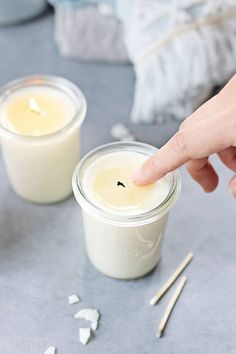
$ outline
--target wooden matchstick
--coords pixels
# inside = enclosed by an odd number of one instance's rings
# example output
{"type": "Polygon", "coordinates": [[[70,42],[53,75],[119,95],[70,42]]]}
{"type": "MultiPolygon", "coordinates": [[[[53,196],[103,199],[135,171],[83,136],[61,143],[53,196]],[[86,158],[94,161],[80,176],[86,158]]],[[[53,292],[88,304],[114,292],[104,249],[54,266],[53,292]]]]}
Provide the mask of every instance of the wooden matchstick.
{"type": "Polygon", "coordinates": [[[150,305],[154,305],[159,301],[172,285],[183,271],[191,261],[193,257],[193,253],[191,251],[185,258],[176,270],[171,276],[160,290],[156,294],[150,301],[150,305]]]}
{"type": "Polygon", "coordinates": [[[169,318],[172,311],[183,289],[186,283],[187,279],[185,276],[183,276],[180,281],[174,292],[174,293],[165,311],[159,326],[156,335],[157,337],[161,337],[164,331],[169,318]]]}

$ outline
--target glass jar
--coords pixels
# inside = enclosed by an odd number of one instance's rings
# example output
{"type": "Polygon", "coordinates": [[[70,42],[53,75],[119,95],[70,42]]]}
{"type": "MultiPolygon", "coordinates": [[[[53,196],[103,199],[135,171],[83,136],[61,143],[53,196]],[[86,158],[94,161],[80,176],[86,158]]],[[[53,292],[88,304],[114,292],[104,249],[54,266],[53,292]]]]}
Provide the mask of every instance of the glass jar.
{"type": "Polygon", "coordinates": [[[95,267],[103,273],[111,277],[122,279],[132,279],[140,277],[150,272],[157,264],[161,255],[161,249],[169,212],[178,198],[180,192],[181,186],[180,176],[177,170],[168,175],[170,186],[168,194],[161,204],[157,205],[154,209],[148,211],[137,215],[118,215],[103,209],[91,202],[85,192],[84,185],[84,175],[91,163],[100,157],[112,152],[125,151],[131,151],[143,154],[148,157],[155,153],[157,149],[149,145],[137,142],[119,142],[105,145],[93,150],[82,159],[76,168],[73,177],[73,190],[77,201],[82,209],[83,221],[87,251],[89,258],[95,267]]]}
{"type": "MultiPolygon", "coordinates": [[[[10,182],[12,187],[18,195],[30,201],[38,203],[48,203],[57,202],[69,196],[72,192],[71,180],[73,172],[79,160],[80,154],[80,137],[79,139],[80,128],[86,114],[86,101],[84,96],[78,87],[69,81],[60,77],[48,76],[34,76],[20,79],[11,82],[1,89],[0,94],[0,131],[2,151],[10,182]],[[47,96],[48,89],[55,93],[56,98],[59,94],[58,105],[63,104],[61,97],[70,102],[73,108],[72,113],[73,116],[68,119],[63,127],[48,134],[36,136],[23,135],[10,128],[7,122],[7,111],[6,107],[11,104],[10,100],[13,96],[26,90],[31,90],[34,92],[39,88],[46,91],[43,93],[47,96]]],[[[24,122],[24,113],[19,117],[24,122]]],[[[50,120],[50,116],[44,118],[50,120]]]]}

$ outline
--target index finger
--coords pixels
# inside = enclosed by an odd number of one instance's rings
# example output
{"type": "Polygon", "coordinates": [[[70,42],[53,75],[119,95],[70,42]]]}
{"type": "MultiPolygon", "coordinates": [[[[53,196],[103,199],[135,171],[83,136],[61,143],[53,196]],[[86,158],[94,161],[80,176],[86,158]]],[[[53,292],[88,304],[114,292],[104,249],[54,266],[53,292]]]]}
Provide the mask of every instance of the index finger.
{"type": "Polygon", "coordinates": [[[153,183],[168,173],[174,170],[184,164],[188,161],[194,159],[198,159],[209,156],[211,154],[222,150],[232,145],[233,141],[234,132],[232,119],[224,119],[220,116],[213,120],[207,120],[201,121],[193,126],[190,126],[177,132],[166,144],[144,163],[140,170],[136,171],[133,177],[134,183],[141,186],[153,183]]]}

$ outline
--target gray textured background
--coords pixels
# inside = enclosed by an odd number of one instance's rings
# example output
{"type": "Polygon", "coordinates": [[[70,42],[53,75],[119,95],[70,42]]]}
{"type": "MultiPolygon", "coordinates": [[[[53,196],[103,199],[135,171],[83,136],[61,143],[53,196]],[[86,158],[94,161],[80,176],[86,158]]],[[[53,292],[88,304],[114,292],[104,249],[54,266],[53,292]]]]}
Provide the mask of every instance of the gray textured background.
{"type": "MultiPolygon", "coordinates": [[[[0,158],[0,354],[42,354],[49,345],[56,345],[59,354],[95,353],[108,354],[142,354],[146,353],[185,354],[229,354],[236,353],[236,247],[235,220],[236,202],[227,192],[227,183],[232,173],[224,168],[220,162],[216,162],[217,169],[221,175],[221,183],[216,192],[210,195],[204,194],[182,168],[183,187],[180,199],[173,211],[168,226],[161,263],[157,269],[145,278],[135,281],[118,281],[107,278],[95,270],[86,257],[84,245],[80,211],[73,197],[57,205],[44,206],[29,204],[15,195],[9,185],[3,164],[0,158]],[[186,271],[189,281],[171,318],[164,337],[159,340],[155,338],[155,331],[172,291],[155,307],[148,306],[149,300],[190,249],[195,253],[195,259],[186,271]],[[78,327],[84,323],[74,320],[73,315],[78,309],[91,306],[99,309],[102,315],[100,327],[92,341],[84,348],[78,341],[78,327]],[[78,293],[82,300],[79,305],[67,306],[67,295],[78,293]]],[[[82,131],[82,154],[103,143],[111,141],[110,128],[117,120],[128,122],[133,92],[134,75],[131,66],[97,65],[61,59],[53,42],[53,18],[49,15],[34,22],[15,27],[0,29],[0,85],[19,76],[37,73],[61,75],[77,83],[83,90],[88,100],[88,114],[82,131]]],[[[140,140],[161,146],[177,128],[177,123],[173,122],[159,126],[130,126],[140,140]]]]}

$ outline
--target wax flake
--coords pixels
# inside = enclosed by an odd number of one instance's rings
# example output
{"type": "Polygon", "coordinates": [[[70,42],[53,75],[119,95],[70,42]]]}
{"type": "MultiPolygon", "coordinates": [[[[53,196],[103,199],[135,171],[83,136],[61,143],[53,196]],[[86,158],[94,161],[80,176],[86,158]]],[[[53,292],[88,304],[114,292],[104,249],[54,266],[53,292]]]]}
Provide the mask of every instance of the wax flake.
{"type": "Polygon", "coordinates": [[[134,135],[130,133],[126,135],[119,140],[126,141],[135,141],[136,139],[134,135]]]}
{"type": "Polygon", "coordinates": [[[50,346],[45,352],[44,354],[56,354],[56,348],[52,346],[50,346]]]}
{"type": "Polygon", "coordinates": [[[79,339],[82,344],[85,345],[87,344],[91,336],[91,329],[89,328],[80,328],[79,331],[79,339]]]}
{"type": "Polygon", "coordinates": [[[91,324],[91,328],[94,332],[97,328],[98,326],[98,321],[93,321],[91,324]]]}
{"type": "Polygon", "coordinates": [[[120,140],[125,137],[129,135],[130,133],[127,127],[122,123],[118,123],[114,125],[113,125],[111,129],[111,136],[115,139],[120,140]]]}
{"type": "Polygon", "coordinates": [[[80,302],[80,298],[75,294],[68,296],[68,303],[69,305],[79,303],[80,302]]]}
{"type": "Polygon", "coordinates": [[[73,316],[77,319],[79,319],[79,318],[87,320],[87,321],[96,322],[98,321],[100,316],[99,312],[95,309],[83,309],[79,311],[73,316]]]}

